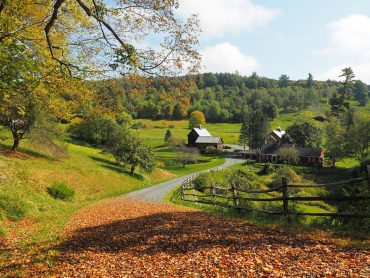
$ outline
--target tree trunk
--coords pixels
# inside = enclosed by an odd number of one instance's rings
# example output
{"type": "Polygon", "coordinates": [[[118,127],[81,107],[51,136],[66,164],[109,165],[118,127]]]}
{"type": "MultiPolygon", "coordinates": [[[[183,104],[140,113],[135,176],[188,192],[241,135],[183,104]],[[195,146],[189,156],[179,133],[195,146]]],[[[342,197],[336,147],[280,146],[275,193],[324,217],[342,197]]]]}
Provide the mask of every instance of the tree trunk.
{"type": "Polygon", "coordinates": [[[132,165],[130,169],[130,174],[133,175],[135,171],[136,166],[132,165]]]}
{"type": "Polygon", "coordinates": [[[334,153],[332,156],[332,168],[335,168],[336,160],[336,156],[334,153]]]}
{"type": "Polygon", "coordinates": [[[183,168],[185,168],[186,164],[185,162],[181,163],[183,164],[183,168]]]}
{"type": "Polygon", "coordinates": [[[12,146],[12,151],[17,151],[18,147],[19,147],[20,139],[16,138],[18,139],[14,139],[13,148],[12,146]]]}

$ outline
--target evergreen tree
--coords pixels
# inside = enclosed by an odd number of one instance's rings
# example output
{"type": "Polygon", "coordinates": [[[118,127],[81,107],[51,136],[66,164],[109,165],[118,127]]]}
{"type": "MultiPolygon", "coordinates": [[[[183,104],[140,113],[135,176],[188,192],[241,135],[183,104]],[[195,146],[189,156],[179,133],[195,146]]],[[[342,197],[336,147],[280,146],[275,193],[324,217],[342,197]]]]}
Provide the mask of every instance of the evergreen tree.
{"type": "Polygon", "coordinates": [[[164,138],[164,142],[167,143],[172,136],[171,131],[169,130],[167,130],[164,138]]]}
{"type": "Polygon", "coordinates": [[[249,135],[250,133],[249,141],[249,145],[250,149],[259,149],[265,142],[266,137],[269,131],[269,121],[267,116],[260,110],[256,110],[251,113],[248,117],[250,119],[249,122],[249,135]]]}
{"type": "Polygon", "coordinates": [[[289,83],[289,78],[286,74],[282,74],[279,79],[279,82],[278,83],[280,88],[283,88],[288,87],[289,83]]]}
{"type": "Polygon", "coordinates": [[[313,77],[311,73],[309,73],[308,78],[306,83],[306,87],[308,88],[312,88],[314,84],[314,82],[313,77]]]}

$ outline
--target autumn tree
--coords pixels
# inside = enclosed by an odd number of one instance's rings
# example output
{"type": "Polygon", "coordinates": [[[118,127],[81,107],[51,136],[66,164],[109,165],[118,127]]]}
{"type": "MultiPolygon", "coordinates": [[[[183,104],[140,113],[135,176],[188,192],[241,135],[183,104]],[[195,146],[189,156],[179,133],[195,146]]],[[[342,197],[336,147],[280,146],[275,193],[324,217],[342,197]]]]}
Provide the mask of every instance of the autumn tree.
{"type": "Polygon", "coordinates": [[[200,110],[195,110],[190,114],[189,121],[189,128],[191,129],[200,125],[201,125],[205,124],[206,120],[204,115],[203,112],[199,111],[200,110]]]}

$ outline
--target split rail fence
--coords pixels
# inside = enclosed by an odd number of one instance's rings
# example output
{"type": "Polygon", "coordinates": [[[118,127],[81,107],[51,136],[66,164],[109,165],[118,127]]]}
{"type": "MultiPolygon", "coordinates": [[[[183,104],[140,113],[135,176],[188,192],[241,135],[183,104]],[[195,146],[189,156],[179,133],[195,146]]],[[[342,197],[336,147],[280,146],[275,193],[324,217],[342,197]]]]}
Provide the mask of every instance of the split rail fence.
{"type": "MultiPolygon", "coordinates": [[[[185,201],[193,202],[218,206],[237,210],[238,212],[245,211],[256,212],[274,215],[283,215],[285,220],[290,220],[290,215],[320,216],[341,217],[370,218],[370,213],[317,213],[289,211],[289,202],[325,201],[334,201],[338,202],[370,200],[370,196],[293,196],[289,194],[289,189],[294,188],[331,188],[341,186],[349,186],[366,181],[362,178],[352,179],[338,182],[322,184],[289,184],[286,178],[282,178],[281,186],[265,190],[244,190],[233,184],[228,188],[222,187],[212,182],[211,186],[201,188],[207,192],[203,194],[197,193],[193,181],[197,176],[193,176],[182,183],[181,192],[181,199],[185,201]],[[282,211],[269,211],[254,209],[242,205],[242,200],[254,202],[274,202],[281,201],[282,207],[282,211]],[[269,197],[265,198],[249,196],[248,195],[267,193],[272,193],[275,192],[279,193],[280,197],[269,197]]],[[[368,182],[370,187],[370,165],[367,169],[369,174],[368,182]]]]}

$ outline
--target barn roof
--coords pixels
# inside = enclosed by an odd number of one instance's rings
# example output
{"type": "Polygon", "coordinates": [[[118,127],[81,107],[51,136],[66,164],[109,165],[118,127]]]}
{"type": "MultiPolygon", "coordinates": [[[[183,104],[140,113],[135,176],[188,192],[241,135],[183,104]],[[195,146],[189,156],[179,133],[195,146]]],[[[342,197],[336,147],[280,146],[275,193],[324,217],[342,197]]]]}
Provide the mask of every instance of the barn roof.
{"type": "Polygon", "coordinates": [[[193,129],[199,136],[212,137],[212,136],[208,131],[207,129],[203,128],[193,128],[193,129]]]}
{"type": "Polygon", "coordinates": [[[199,136],[196,141],[195,143],[219,143],[222,139],[220,137],[204,136],[199,136]]]}
{"type": "Polygon", "coordinates": [[[287,148],[292,147],[296,149],[299,153],[299,156],[304,157],[317,157],[321,155],[322,149],[318,148],[304,147],[297,147],[292,144],[285,144],[281,145],[273,144],[264,144],[261,148],[260,153],[263,154],[270,154],[270,155],[274,154],[278,154],[278,150],[282,148],[287,148]]]}

